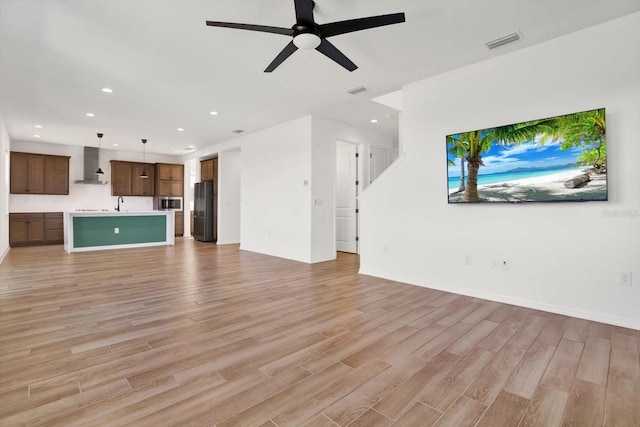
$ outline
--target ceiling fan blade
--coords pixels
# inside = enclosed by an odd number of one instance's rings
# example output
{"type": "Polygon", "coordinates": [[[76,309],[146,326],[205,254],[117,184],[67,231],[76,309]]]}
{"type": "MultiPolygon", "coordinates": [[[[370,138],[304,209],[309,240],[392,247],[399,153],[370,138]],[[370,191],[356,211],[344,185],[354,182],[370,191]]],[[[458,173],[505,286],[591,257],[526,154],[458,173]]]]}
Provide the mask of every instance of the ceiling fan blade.
{"type": "Polygon", "coordinates": [[[314,6],[314,0],[294,0],[295,5],[296,17],[296,22],[299,23],[313,24],[314,22],[313,12],[314,6]]]}
{"type": "Polygon", "coordinates": [[[325,39],[322,39],[321,44],[315,49],[323,54],[351,72],[358,68],[357,66],[331,43],[325,39]]]}
{"type": "Polygon", "coordinates": [[[207,26],[223,27],[230,28],[248,30],[255,31],[278,34],[293,36],[293,29],[287,28],[268,26],[248,24],[236,23],[225,22],[211,21],[206,21],[207,26]]]}
{"type": "Polygon", "coordinates": [[[405,13],[395,13],[393,14],[383,15],[335,22],[326,24],[319,25],[322,37],[328,37],[377,27],[395,24],[405,22],[405,13]]]}
{"type": "Polygon", "coordinates": [[[281,64],[285,60],[295,52],[297,49],[292,40],[290,43],[285,46],[285,47],[269,65],[263,72],[271,72],[281,64]]]}

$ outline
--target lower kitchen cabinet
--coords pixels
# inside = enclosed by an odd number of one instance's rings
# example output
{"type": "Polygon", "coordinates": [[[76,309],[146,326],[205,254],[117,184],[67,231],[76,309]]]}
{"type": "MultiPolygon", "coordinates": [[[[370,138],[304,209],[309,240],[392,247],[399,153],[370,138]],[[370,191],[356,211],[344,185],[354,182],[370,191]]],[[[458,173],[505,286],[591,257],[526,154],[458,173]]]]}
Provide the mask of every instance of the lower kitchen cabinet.
{"type": "Polygon", "coordinates": [[[181,211],[175,211],[175,235],[178,236],[183,236],[184,232],[184,211],[180,210],[181,211]]]}
{"type": "Polygon", "coordinates": [[[61,212],[54,213],[9,213],[9,243],[11,247],[43,245],[48,244],[62,244],[64,240],[63,231],[63,217],[61,212]]]}

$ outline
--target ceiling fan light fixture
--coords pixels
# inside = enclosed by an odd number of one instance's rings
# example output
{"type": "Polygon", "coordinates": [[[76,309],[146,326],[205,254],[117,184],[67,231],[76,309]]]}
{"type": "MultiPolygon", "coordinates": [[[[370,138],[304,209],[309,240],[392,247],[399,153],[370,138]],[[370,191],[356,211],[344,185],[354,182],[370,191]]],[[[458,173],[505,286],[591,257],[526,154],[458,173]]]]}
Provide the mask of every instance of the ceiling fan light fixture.
{"type": "Polygon", "coordinates": [[[312,50],[316,48],[320,45],[321,41],[320,37],[318,35],[311,33],[302,33],[297,35],[293,38],[293,42],[295,46],[299,49],[304,50],[312,50]]]}

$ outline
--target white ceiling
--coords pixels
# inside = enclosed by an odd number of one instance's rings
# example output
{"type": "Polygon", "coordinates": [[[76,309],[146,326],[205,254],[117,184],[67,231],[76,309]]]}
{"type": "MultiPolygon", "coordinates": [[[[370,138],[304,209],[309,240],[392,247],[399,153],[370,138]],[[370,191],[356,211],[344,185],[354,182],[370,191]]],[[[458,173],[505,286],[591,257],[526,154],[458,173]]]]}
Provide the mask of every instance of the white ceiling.
{"type": "Polygon", "coordinates": [[[309,114],[316,114],[351,124],[397,135],[397,111],[370,101],[420,79],[538,43],[640,10],[640,0],[316,0],[315,16],[318,24],[381,14],[405,12],[407,22],[333,37],[331,42],[360,67],[351,74],[316,51],[297,51],[271,74],[262,71],[290,40],[287,36],[205,26],[205,20],[214,20],[291,27],[295,20],[293,0],[0,0],[0,111],[12,139],[78,145],[97,145],[96,132],[104,132],[103,148],[117,142],[122,150],[141,151],[141,137],[149,140],[146,151],[167,154],[184,153],[185,146],[203,147],[238,137],[232,131],[238,129],[252,132],[309,114]],[[490,51],[483,46],[485,42],[519,30],[524,40],[490,51]],[[354,96],[345,91],[361,85],[369,90],[354,96]],[[112,94],[101,93],[102,86],[114,89],[112,94]],[[95,114],[94,119],[84,116],[88,111],[95,114]],[[218,116],[208,114],[213,110],[220,112],[218,116]],[[368,122],[377,117],[379,124],[368,122]]]}

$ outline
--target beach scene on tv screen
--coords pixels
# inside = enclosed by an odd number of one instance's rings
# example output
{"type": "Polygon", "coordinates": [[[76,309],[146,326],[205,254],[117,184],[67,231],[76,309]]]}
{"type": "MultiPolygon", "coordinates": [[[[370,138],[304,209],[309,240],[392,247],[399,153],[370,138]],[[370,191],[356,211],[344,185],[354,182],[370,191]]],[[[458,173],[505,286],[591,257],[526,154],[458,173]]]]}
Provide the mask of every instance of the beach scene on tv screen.
{"type": "Polygon", "coordinates": [[[516,202],[587,201],[607,201],[607,170],[605,109],[587,111],[491,128],[447,135],[448,191],[449,203],[468,202],[516,202]]]}

